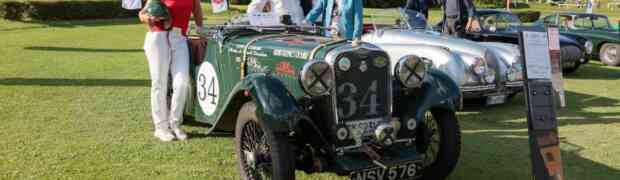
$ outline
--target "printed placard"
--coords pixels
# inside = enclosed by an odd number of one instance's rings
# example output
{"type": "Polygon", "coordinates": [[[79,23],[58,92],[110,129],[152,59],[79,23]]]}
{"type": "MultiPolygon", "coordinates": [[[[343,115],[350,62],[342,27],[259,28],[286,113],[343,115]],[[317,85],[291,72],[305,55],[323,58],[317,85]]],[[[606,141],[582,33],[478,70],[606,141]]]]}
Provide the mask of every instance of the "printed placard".
{"type": "Polygon", "coordinates": [[[546,32],[537,32],[523,31],[523,42],[527,72],[527,79],[551,79],[551,65],[550,60],[549,47],[548,36],[546,32]]]}

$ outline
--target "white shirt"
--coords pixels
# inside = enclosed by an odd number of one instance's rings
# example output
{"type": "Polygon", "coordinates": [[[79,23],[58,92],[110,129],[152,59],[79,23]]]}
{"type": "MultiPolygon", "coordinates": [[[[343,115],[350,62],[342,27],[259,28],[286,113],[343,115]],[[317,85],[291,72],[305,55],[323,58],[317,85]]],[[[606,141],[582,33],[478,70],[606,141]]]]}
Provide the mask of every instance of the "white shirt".
{"type": "Polygon", "coordinates": [[[263,12],[265,6],[268,1],[271,5],[271,11],[279,16],[287,14],[291,16],[291,20],[296,24],[299,25],[303,22],[304,18],[303,11],[301,7],[301,4],[299,0],[254,0],[248,5],[247,12],[248,14],[259,13],[263,12]]]}
{"type": "Polygon", "coordinates": [[[141,9],[142,7],[142,0],[122,0],[122,8],[130,10],[134,10],[141,9]]]}

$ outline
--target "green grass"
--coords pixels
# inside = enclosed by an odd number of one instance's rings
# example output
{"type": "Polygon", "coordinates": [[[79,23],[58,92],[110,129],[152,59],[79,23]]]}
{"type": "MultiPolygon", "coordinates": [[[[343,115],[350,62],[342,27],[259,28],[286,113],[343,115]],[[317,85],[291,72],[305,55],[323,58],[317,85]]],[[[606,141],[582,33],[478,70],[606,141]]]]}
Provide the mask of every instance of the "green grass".
{"type": "MultiPolygon", "coordinates": [[[[162,143],[152,137],[152,125],[150,117],[148,70],[142,47],[145,28],[134,19],[116,20],[37,22],[18,22],[0,21],[0,129],[0,179],[238,179],[232,137],[206,137],[204,128],[189,126],[185,127],[193,138],[183,142],[162,143]]],[[[588,180],[614,180],[620,177],[620,124],[620,68],[603,66],[597,62],[583,66],[576,74],[566,76],[568,108],[559,111],[560,133],[564,169],[567,179],[588,180]]],[[[522,96],[518,96],[509,103],[501,106],[469,108],[458,115],[463,132],[463,152],[456,170],[449,179],[530,179],[530,173],[525,108],[522,96]]],[[[299,179],[341,179],[330,174],[308,176],[299,173],[299,179]]],[[[208,17],[210,24],[221,22],[225,17],[208,17]]]]}

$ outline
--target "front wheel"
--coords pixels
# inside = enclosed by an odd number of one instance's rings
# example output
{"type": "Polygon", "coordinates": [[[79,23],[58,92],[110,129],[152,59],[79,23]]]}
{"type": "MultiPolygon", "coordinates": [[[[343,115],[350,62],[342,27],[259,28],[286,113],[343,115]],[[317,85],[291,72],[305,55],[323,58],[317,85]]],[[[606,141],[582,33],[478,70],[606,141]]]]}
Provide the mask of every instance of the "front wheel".
{"type": "Polygon", "coordinates": [[[620,48],[620,44],[609,43],[605,43],[601,48],[599,55],[600,60],[605,64],[611,66],[616,66],[620,65],[620,60],[618,56],[618,51],[620,48]]]}
{"type": "Polygon", "coordinates": [[[445,179],[455,168],[460,155],[461,145],[460,128],[454,111],[437,109],[426,112],[425,117],[419,131],[422,141],[418,141],[417,146],[418,150],[423,153],[422,172],[422,179],[431,179],[436,180],[445,179]]]}
{"type": "Polygon", "coordinates": [[[566,46],[562,46],[560,51],[561,55],[561,62],[562,70],[564,74],[569,74],[575,72],[581,64],[582,52],[577,46],[568,45],[566,46]]]}
{"type": "Polygon", "coordinates": [[[254,102],[249,102],[244,104],[239,113],[237,120],[235,132],[235,147],[240,171],[241,179],[248,180],[264,180],[268,179],[279,180],[295,180],[295,167],[292,146],[286,135],[274,133],[273,131],[258,121],[256,114],[256,106],[254,102]]]}

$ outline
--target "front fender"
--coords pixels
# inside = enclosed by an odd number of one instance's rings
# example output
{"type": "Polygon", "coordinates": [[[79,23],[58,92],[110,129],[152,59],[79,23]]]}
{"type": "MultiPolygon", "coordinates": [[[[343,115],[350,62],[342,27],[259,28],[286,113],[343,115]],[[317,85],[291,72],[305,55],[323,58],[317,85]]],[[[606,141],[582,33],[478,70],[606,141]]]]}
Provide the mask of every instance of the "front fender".
{"type": "Polygon", "coordinates": [[[303,111],[294,98],[290,93],[282,82],[276,78],[265,74],[252,74],[245,77],[240,88],[242,88],[250,93],[250,95],[256,104],[257,105],[256,112],[259,122],[276,132],[287,132],[297,125],[299,121],[303,116],[303,111]]]}
{"type": "Polygon", "coordinates": [[[454,111],[456,111],[457,105],[460,101],[460,91],[458,86],[449,76],[442,72],[434,69],[431,69],[428,73],[421,87],[409,90],[404,90],[400,92],[396,92],[395,101],[397,109],[397,115],[400,115],[403,120],[413,118],[419,121],[423,120],[425,112],[434,108],[439,108],[454,111]]]}

